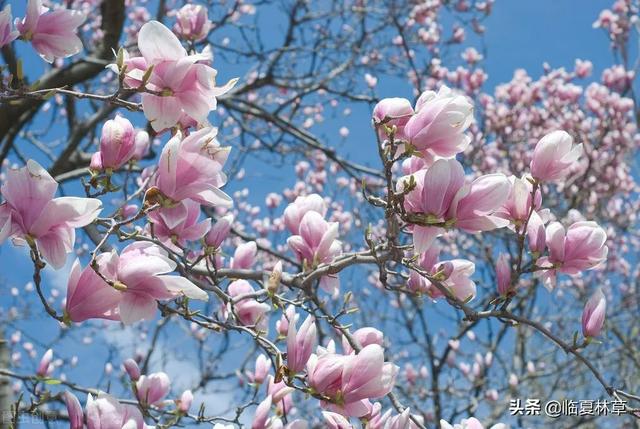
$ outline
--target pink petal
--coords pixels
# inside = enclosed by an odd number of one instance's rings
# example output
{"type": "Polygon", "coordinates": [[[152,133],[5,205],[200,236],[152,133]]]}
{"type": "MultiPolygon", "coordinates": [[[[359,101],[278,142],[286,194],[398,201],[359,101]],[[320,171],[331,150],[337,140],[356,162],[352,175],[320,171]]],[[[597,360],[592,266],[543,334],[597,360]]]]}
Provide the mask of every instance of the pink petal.
{"type": "Polygon", "coordinates": [[[162,61],[169,60],[177,60],[186,57],[187,53],[176,36],[166,27],[159,22],[155,21],[150,21],[142,26],[138,34],[138,47],[141,53],[149,64],[156,64],[162,61]]]}
{"type": "Polygon", "coordinates": [[[155,300],[147,295],[132,293],[125,293],[123,298],[119,305],[119,313],[122,321],[126,326],[140,320],[152,320],[155,316],[157,309],[157,304],[155,300]]]}
{"type": "Polygon", "coordinates": [[[431,245],[436,238],[444,233],[444,229],[440,227],[428,227],[416,225],[413,228],[413,235],[414,251],[417,253],[422,253],[426,251],[431,245]]]}
{"type": "Polygon", "coordinates": [[[176,296],[184,295],[192,299],[196,299],[204,301],[208,301],[208,296],[207,292],[201,289],[186,278],[179,276],[157,276],[157,279],[161,280],[167,290],[176,296]]]}

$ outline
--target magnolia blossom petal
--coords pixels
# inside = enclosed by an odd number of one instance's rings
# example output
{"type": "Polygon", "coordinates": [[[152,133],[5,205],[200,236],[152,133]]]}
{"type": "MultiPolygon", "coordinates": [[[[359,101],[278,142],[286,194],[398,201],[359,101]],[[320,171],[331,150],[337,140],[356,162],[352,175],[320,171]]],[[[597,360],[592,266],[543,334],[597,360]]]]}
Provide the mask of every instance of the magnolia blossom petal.
{"type": "Polygon", "coordinates": [[[126,325],[134,323],[140,320],[152,320],[156,314],[157,308],[157,304],[155,300],[148,295],[132,293],[126,293],[123,297],[119,305],[119,312],[122,322],[126,325]]]}
{"type": "Polygon", "coordinates": [[[73,245],[75,241],[75,232],[73,229],[65,228],[56,228],[45,235],[37,238],[36,242],[43,259],[49,263],[55,269],[59,269],[64,266],[67,258],[67,254],[73,250],[73,245]]]}
{"type": "Polygon", "coordinates": [[[414,249],[416,253],[421,253],[425,252],[429,248],[436,238],[444,233],[444,229],[440,227],[436,227],[415,225],[413,228],[413,237],[414,249]]]}
{"type": "Polygon", "coordinates": [[[88,394],[86,406],[86,421],[88,429],[114,429],[122,427],[123,420],[122,416],[123,410],[122,406],[115,398],[101,391],[95,399],[92,394],[88,394]]]}
{"type": "Polygon", "coordinates": [[[162,61],[173,60],[178,60],[187,56],[187,52],[181,44],[177,37],[166,27],[157,21],[150,21],[143,25],[138,34],[138,47],[141,53],[149,64],[156,64],[162,61]]]}
{"type": "Polygon", "coordinates": [[[58,186],[57,182],[51,176],[40,164],[33,160],[28,160],[25,167],[18,169],[8,169],[6,179],[2,185],[0,191],[5,199],[20,215],[22,226],[28,230],[40,214],[45,205],[53,198],[58,186]]]}
{"type": "Polygon", "coordinates": [[[142,104],[145,115],[155,131],[161,131],[173,127],[179,120],[182,114],[182,110],[179,100],[171,96],[159,96],[147,93],[142,94],[142,104]]]}
{"type": "Polygon", "coordinates": [[[31,233],[38,236],[46,232],[56,225],[65,225],[66,227],[77,228],[85,226],[94,221],[102,209],[102,202],[94,198],[64,197],[51,200],[44,208],[42,217],[41,215],[31,228],[31,233]]]}
{"type": "Polygon", "coordinates": [[[213,185],[196,193],[195,199],[197,199],[200,203],[205,204],[209,206],[217,206],[229,208],[233,207],[233,201],[231,197],[227,194],[213,185]]]}
{"type": "Polygon", "coordinates": [[[204,301],[208,301],[208,294],[203,290],[198,287],[186,278],[179,276],[157,276],[157,278],[161,280],[167,290],[173,294],[178,295],[182,294],[190,298],[204,301]]]}

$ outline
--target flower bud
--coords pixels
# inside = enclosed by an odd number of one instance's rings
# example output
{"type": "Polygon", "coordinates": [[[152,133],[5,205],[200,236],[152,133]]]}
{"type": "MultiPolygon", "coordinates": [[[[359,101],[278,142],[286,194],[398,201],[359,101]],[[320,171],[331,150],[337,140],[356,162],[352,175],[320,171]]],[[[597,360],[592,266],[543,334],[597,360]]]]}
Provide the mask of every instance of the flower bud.
{"type": "Polygon", "coordinates": [[[271,365],[270,361],[264,354],[260,354],[256,359],[254,372],[251,374],[249,376],[251,382],[257,384],[262,384],[266,378],[270,369],[271,365]]]}
{"type": "Polygon", "coordinates": [[[497,285],[498,293],[502,296],[506,296],[511,288],[511,269],[510,265],[509,256],[505,253],[501,253],[496,264],[496,273],[497,285]]]}
{"type": "Polygon", "coordinates": [[[149,150],[150,144],[150,138],[148,133],[144,130],[140,130],[135,134],[134,145],[134,152],[132,158],[138,160],[143,159],[147,154],[149,150]]]}
{"type": "Polygon", "coordinates": [[[301,326],[300,331],[296,331],[296,325],[295,321],[290,321],[287,339],[287,366],[291,374],[294,374],[303,370],[316,345],[317,339],[315,320],[310,314],[305,320],[301,326]]]}
{"type": "Polygon", "coordinates": [[[143,403],[153,405],[162,401],[169,391],[170,385],[170,378],[163,372],[159,372],[148,375],[141,375],[136,384],[138,400],[143,403]]]}
{"type": "Polygon", "coordinates": [[[193,395],[191,391],[192,390],[187,390],[182,393],[182,394],[179,401],[178,409],[183,413],[187,413],[189,410],[191,406],[193,399],[193,395]]]}
{"type": "Polygon", "coordinates": [[[376,104],[373,111],[373,119],[376,124],[384,123],[385,124],[380,126],[380,139],[384,141],[388,138],[384,130],[384,126],[390,127],[395,126],[396,128],[395,139],[406,139],[404,132],[404,127],[414,113],[413,109],[409,100],[402,98],[385,98],[376,104]]]}
{"type": "Polygon", "coordinates": [[[534,150],[533,157],[530,165],[532,178],[541,181],[551,181],[560,180],[566,177],[570,172],[572,167],[582,154],[583,150],[582,144],[573,146],[573,139],[566,131],[553,131],[539,140],[534,150]]]}
{"type": "Polygon", "coordinates": [[[593,296],[590,298],[585,306],[582,316],[582,329],[584,337],[589,338],[598,337],[602,330],[604,324],[606,312],[606,299],[601,289],[597,289],[593,296]]]}
{"type": "Polygon", "coordinates": [[[99,151],[94,153],[91,157],[90,164],[90,169],[96,171],[101,171],[103,170],[103,166],[102,161],[101,154],[99,151]]]}
{"type": "Polygon", "coordinates": [[[267,284],[267,289],[271,295],[277,292],[283,272],[282,261],[278,261],[274,267],[269,277],[267,284]]]}
{"type": "Polygon", "coordinates": [[[100,141],[100,154],[103,168],[111,168],[115,169],[119,168],[130,160],[134,154],[135,146],[135,142],[134,129],[130,121],[118,114],[115,119],[106,121],[102,129],[102,133],[100,141]]]}
{"type": "Polygon", "coordinates": [[[244,243],[238,246],[231,261],[231,269],[249,269],[254,264],[257,252],[257,245],[255,241],[249,241],[251,242],[244,243]]]}
{"type": "Polygon", "coordinates": [[[205,237],[205,241],[206,245],[216,249],[220,247],[222,243],[227,237],[231,229],[234,219],[233,215],[229,214],[219,219],[212,227],[205,237]]]}
{"type": "Polygon", "coordinates": [[[204,39],[208,34],[211,28],[212,24],[208,17],[208,12],[206,6],[191,4],[186,4],[176,13],[176,22],[173,28],[175,33],[182,38],[187,40],[198,41],[204,39]]]}
{"type": "Polygon", "coordinates": [[[41,377],[46,377],[49,373],[52,368],[51,364],[53,357],[53,353],[52,349],[48,349],[42,357],[40,361],[37,369],[36,374],[41,377]]]}
{"type": "Polygon", "coordinates": [[[140,377],[141,373],[137,363],[133,359],[129,358],[129,359],[125,360],[123,364],[124,367],[127,373],[132,381],[137,381],[140,377]]]}

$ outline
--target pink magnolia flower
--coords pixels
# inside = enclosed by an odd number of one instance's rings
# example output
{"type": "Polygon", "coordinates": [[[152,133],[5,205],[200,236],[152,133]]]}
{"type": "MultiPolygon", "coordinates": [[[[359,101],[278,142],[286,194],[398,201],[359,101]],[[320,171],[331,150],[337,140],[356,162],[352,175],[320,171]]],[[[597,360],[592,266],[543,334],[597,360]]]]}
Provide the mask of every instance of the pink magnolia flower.
{"type": "MultiPolygon", "coordinates": [[[[310,210],[303,217],[299,226],[299,235],[293,235],[287,239],[287,243],[302,263],[308,268],[313,268],[324,263],[330,263],[335,257],[341,253],[341,242],[337,240],[339,223],[335,222],[330,223],[325,220],[322,215],[315,211],[310,210]]],[[[337,275],[324,275],[320,281],[320,286],[329,293],[335,293],[340,284],[337,275]]]]}
{"type": "Polygon", "coordinates": [[[50,372],[52,372],[53,368],[52,363],[53,357],[53,353],[52,349],[48,349],[42,356],[37,369],[36,374],[40,377],[44,377],[48,376],[50,372]]]}
{"type": "Polygon", "coordinates": [[[575,73],[577,77],[584,78],[588,77],[591,73],[593,68],[593,63],[587,60],[575,59],[575,73]]]}
{"type": "Polygon", "coordinates": [[[172,207],[162,208],[149,212],[148,217],[149,221],[153,226],[153,234],[164,244],[173,249],[179,249],[175,246],[185,247],[189,241],[195,241],[201,239],[209,230],[211,226],[211,219],[206,219],[198,222],[201,213],[200,204],[192,200],[184,200],[172,207]]]}
{"type": "Polygon", "coordinates": [[[385,429],[385,426],[388,420],[391,415],[392,411],[388,410],[384,413],[382,413],[382,406],[379,402],[375,402],[372,406],[371,410],[367,415],[363,417],[367,422],[365,429],[385,429]]]}
{"type": "Polygon", "coordinates": [[[583,149],[582,144],[574,146],[572,137],[564,131],[554,131],[541,138],[535,147],[530,167],[532,175],[534,179],[542,181],[551,181],[560,180],[566,177],[570,172],[572,167],[583,153],[583,149]]]}
{"type": "Polygon", "coordinates": [[[250,382],[257,384],[262,384],[266,378],[268,374],[271,367],[271,363],[267,357],[263,354],[260,354],[256,359],[254,372],[247,372],[247,376],[250,382]]]}
{"type": "Polygon", "coordinates": [[[234,218],[233,214],[229,214],[222,217],[216,221],[209,231],[205,237],[205,244],[210,247],[216,249],[220,248],[223,242],[227,237],[230,231],[233,224],[234,218]]]}
{"type": "Polygon", "coordinates": [[[326,409],[348,416],[360,417],[368,414],[371,407],[369,399],[381,397],[389,393],[393,388],[398,370],[397,366],[384,361],[384,351],[378,344],[372,344],[363,348],[357,355],[339,355],[331,353],[326,353],[320,356],[313,355],[307,364],[307,368],[309,383],[315,390],[331,398],[332,402],[322,401],[321,406],[326,409]]]}
{"type": "Polygon", "coordinates": [[[327,207],[323,198],[317,194],[309,194],[311,195],[297,197],[295,201],[287,206],[284,213],[284,223],[292,234],[298,235],[301,221],[305,214],[310,211],[315,211],[324,217],[327,212],[327,207]]]}
{"type": "Polygon", "coordinates": [[[465,96],[457,94],[443,85],[438,92],[426,91],[420,96],[416,104],[415,113],[405,125],[404,132],[409,141],[415,146],[417,150],[448,158],[453,156],[465,150],[471,139],[464,133],[473,121],[473,106],[465,96]]]}
{"type": "Polygon", "coordinates": [[[542,196],[539,188],[533,197],[533,186],[527,177],[519,178],[511,175],[508,179],[510,183],[510,188],[508,196],[504,203],[495,213],[495,215],[508,220],[517,228],[524,224],[528,218],[532,208],[537,211],[540,210],[542,203],[542,196]]]}
{"type": "Polygon", "coordinates": [[[191,4],[185,4],[176,14],[176,22],[173,28],[174,32],[182,38],[186,40],[199,41],[206,38],[212,26],[211,22],[208,18],[208,12],[206,6],[191,4]]]}
{"type": "Polygon", "coordinates": [[[571,275],[575,275],[584,270],[589,270],[595,268],[606,260],[609,248],[605,245],[607,238],[606,232],[594,222],[582,221],[572,224],[567,230],[558,222],[550,223],[546,230],[546,243],[549,250],[549,256],[539,258],[536,264],[540,267],[550,267],[543,272],[543,278],[547,287],[553,287],[557,272],[571,275]]]}
{"type": "MultiPolygon", "coordinates": [[[[357,355],[350,355],[342,372],[341,390],[345,403],[354,403],[372,398],[382,397],[389,393],[393,388],[399,368],[395,365],[384,361],[384,352],[382,347],[377,344],[371,344],[366,346],[357,355]]],[[[366,407],[368,411],[370,407],[366,407]]]]}
{"type": "Polygon", "coordinates": [[[79,260],[75,259],[68,281],[66,302],[64,314],[64,320],[71,321],[77,323],[94,318],[113,320],[118,320],[120,319],[117,309],[121,299],[121,293],[117,290],[105,282],[95,271],[92,267],[88,266],[82,270],[79,260]]]}
{"type": "MultiPolygon", "coordinates": [[[[128,162],[133,156],[135,152],[135,141],[134,128],[130,121],[120,115],[116,115],[115,119],[109,120],[103,125],[100,143],[100,149],[95,156],[99,157],[99,163],[100,169],[118,169],[128,162]]],[[[92,168],[98,165],[98,161],[92,159],[92,168]]]]}
{"type": "Polygon", "coordinates": [[[189,298],[207,301],[208,297],[207,293],[195,285],[185,277],[166,275],[176,269],[177,264],[169,258],[167,252],[155,244],[144,242],[135,242],[124,248],[119,256],[115,251],[101,254],[96,259],[101,274],[113,283],[113,287],[118,290],[121,296],[117,309],[120,320],[127,325],[143,319],[148,320],[152,319],[156,313],[157,307],[157,300],[169,300],[183,295],[189,298]]]}
{"type": "Polygon", "coordinates": [[[602,330],[604,324],[606,313],[606,300],[602,291],[599,287],[586,304],[582,316],[582,331],[585,338],[591,338],[598,337],[602,330]]]}
{"type": "Polygon", "coordinates": [[[332,412],[327,411],[323,411],[322,413],[327,429],[353,429],[353,425],[349,422],[348,418],[345,417],[340,414],[332,412]]]}
{"type": "MultiPolygon", "coordinates": [[[[352,338],[354,339],[360,348],[366,347],[368,345],[372,344],[383,345],[384,334],[380,331],[372,327],[364,327],[357,330],[352,334],[352,338]]],[[[346,337],[343,334],[342,341],[342,346],[345,354],[349,354],[354,352],[354,350],[351,346],[346,337]]]]}
{"type": "Polygon", "coordinates": [[[140,411],[136,406],[120,403],[113,397],[105,393],[100,392],[95,399],[92,394],[88,394],[85,410],[87,427],[89,429],[147,429],[140,411]]]}
{"type": "Polygon", "coordinates": [[[168,205],[187,199],[191,199],[203,205],[231,207],[232,203],[231,198],[219,189],[225,184],[227,179],[222,170],[229,154],[230,148],[221,147],[216,139],[217,129],[213,128],[204,128],[191,134],[183,139],[181,133],[177,133],[164,147],[160,157],[155,184],[164,196],[169,199],[168,205]]]}
{"type": "Polygon", "coordinates": [[[465,50],[461,55],[461,56],[465,61],[471,65],[473,65],[477,63],[483,59],[483,55],[478,52],[475,48],[471,47],[470,47],[465,49],[465,50]]]}
{"type": "Polygon", "coordinates": [[[140,376],[136,383],[136,392],[138,400],[142,403],[152,405],[156,405],[160,403],[168,393],[170,388],[170,380],[167,374],[163,372],[153,373],[154,374],[140,376]]]}
{"type": "Polygon", "coordinates": [[[26,166],[19,169],[10,169],[7,173],[7,177],[0,190],[5,200],[0,206],[0,244],[8,237],[13,237],[14,244],[21,245],[35,243],[43,259],[57,269],[64,265],[68,253],[72,251],[75,241],[75,228],[86,226],[94,220],[102,209],[102,204],[98,199],[71,197],[54,198],[58,185],[45,169],[33,160],[29,160],[26,166]]]}
{"type": "Polygon", "coordinates": [[[41,0],[28,0],[26,15],[22,20],[16,19],[15,24],[23,40],[31,42],[34,48],[44,60],[50,63],[56,58],[65,58],[76,54],[82,50],[82,42],[76,34],[77,28],[85,21],[86,17],[82,12],[74,10],[60,9],[52,11],[42,6],[41,0]]]}
{"type": "Polygon", "coordinates": [[[215,87],[216,70],[201,61],[208,61],[207,55],[189,55],[178,39],[168,28],[156,21],[150,21],[143,25],[138,34],[138,48],[142,57],[126,58],[124,62],[127,66],[125,84],[132,88],[139,88],[143,83],[143,77],[150,67],[154,67],[145,88],[149,91],[142,94],[142,104],[144,113],[156,132],[173,127],[186,115],[199,124],[206,124],[209,112],[217,107],[216,98],[229,91],[235,84],[237,79],[232,80],[222,87],[215,87]]]}
{"type": "MultiPolygon", "coordinates": [[[[404,131],[405,126],[414,113],[414,111],[409,100],[402,98],[385,98],[378,102],[374,108],[373,113],[373,119],[375,124],[379,124],[383,122],[388,127],[396,127],[395,139],[400,140],[405,140],[406,138],[404,131]]],[[[381,126],[379,136],[383,142],[388,137],[381,126]]]]}
{"type": "Polygon", "coordinates": [[[317,343],[317,338],[315,320],[313,316],[309,315],[302,324],[300,330],[297,332],[296,324],[293,320],[289,325],[287,340],[287,367],[291,375],[303,370],[317,343]]]}
{"type": "MultiPolygon", "coordinates": [[[[437,281],[451,292],[455,296],[462,301],[467,301],[475,297],[476,293],[476,285],[470,278],[475,271],[475,264],[470,261],[462,259],[456,259],[445,261],[438,261],[440,253],[440,246],[436,243],[432,243],[430,247],[425,252],[420,255],[419,266],[425,270],[433,279],[437,281]]],[[[433,299],[443,297],[444,293],[434,284],[428,279],[416,272],[411,270],[408,286],[413,290],[425,293],[433,299]]]]}
{"type": "MultiPolygon", "coordinates": [[[[421,170],[414,174],[416,186],[405,198],[404,205],[407,212],[417,215],[420,224],[412,225],[415,251],[421,253],[428,249],[435,238],[443,233],[446,228],[457,227],[468,232],[486,231],[506,226],[509,222],[494,215],[495,211],[502,205],[508,196],[510,182],[503,174],[492,174],[481,176],[469,184],[465,184],[464,170],[460,163],[454,159],[439,159],[427,170],[421,170]]],[[[406,186],[407,179],[400,181],[400,188],[406,186]]]]}
{"type": "Polygon", "coordinates": [[[233,308],[230,302],[225,308],[224,315],[232,314],[232,307],[235,311],[234,313],[240,323],[246,326],[255,326],[260,330],[265,330],[267,321],[265,315],[270,310],[270,306],[265,303],[260,303],[254,298],[242,298],[243,295],[249,295],[255,293],[253,287],[245,280],[240,279],[229,284],[228,291],[229,296],[234,299],[233,308]]]}
{"type": "Polygon", "coordinates": [[[505,253],[501,253],[498,258],[496,265],[496,274],[497,290],[500,295],[507,295],[511,289],[511,266],[509,256],[505,253]]]}
{"type": "MultiPolygon", "coordinates": [[[[385,425],[385,429],[417,429],[420,427],[411,419],[410,408],[405,408],[403,412],[400,414],[389,418],[385,425]]],[[[423,421],[422,417],[418,416],[413,417],[422,423],[423,421]]]]}
{"type": "Polygon", "coordinates": [[[11,5],[8,3],[0,13],[0,48],[4,46],[9,44],[18,37],[19,33],[18,31],[12,30],[12,22],[11,5]]]}
{"type": "Polygon", "coordinates": [[[83,429],[84,425],[84,414],[81,406],[79,401],[76,396],[68,391],[63,392],[63,399],[65,403],[67,411],[69,417],[70,429],[83,429]]]}
{"type": "Polygon", "coordinates": [[[235,269],[248,269],[252,267],[255,262],[256,257],[257,253],[257,245],[255,241],[251,241],[244,243],[240,244],[236,249],[234,253],[234,257],[232,259],[230,268],[235,269]]]}

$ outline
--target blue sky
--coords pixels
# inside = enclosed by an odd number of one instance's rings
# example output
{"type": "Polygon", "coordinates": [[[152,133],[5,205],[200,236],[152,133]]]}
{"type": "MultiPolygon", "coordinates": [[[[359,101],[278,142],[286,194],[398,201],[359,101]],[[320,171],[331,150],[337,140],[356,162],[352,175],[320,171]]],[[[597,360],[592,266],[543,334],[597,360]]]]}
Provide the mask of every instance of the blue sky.
{"type": "Polygon", "coordinates": [[[575,59],[590,59],[594,64],[594,75],[598,77],[605,65],[610,64],[612,58],[607,37],[600,29],[593,29],[592,25],[602,9],[610,7],[613,2],[608,0],[537,0],[533,1],[511,0],[497,0],[491,16],[486,20],[486,44],[488,48],[488,55],[485,62],[486,70],[489,75],[488,88],[511,79],[515,68],[525,68],[532,76],[540,76],[543,62],[548,62],[553,68],[563,66],[568,69],[572,69],[575,59]]]}

